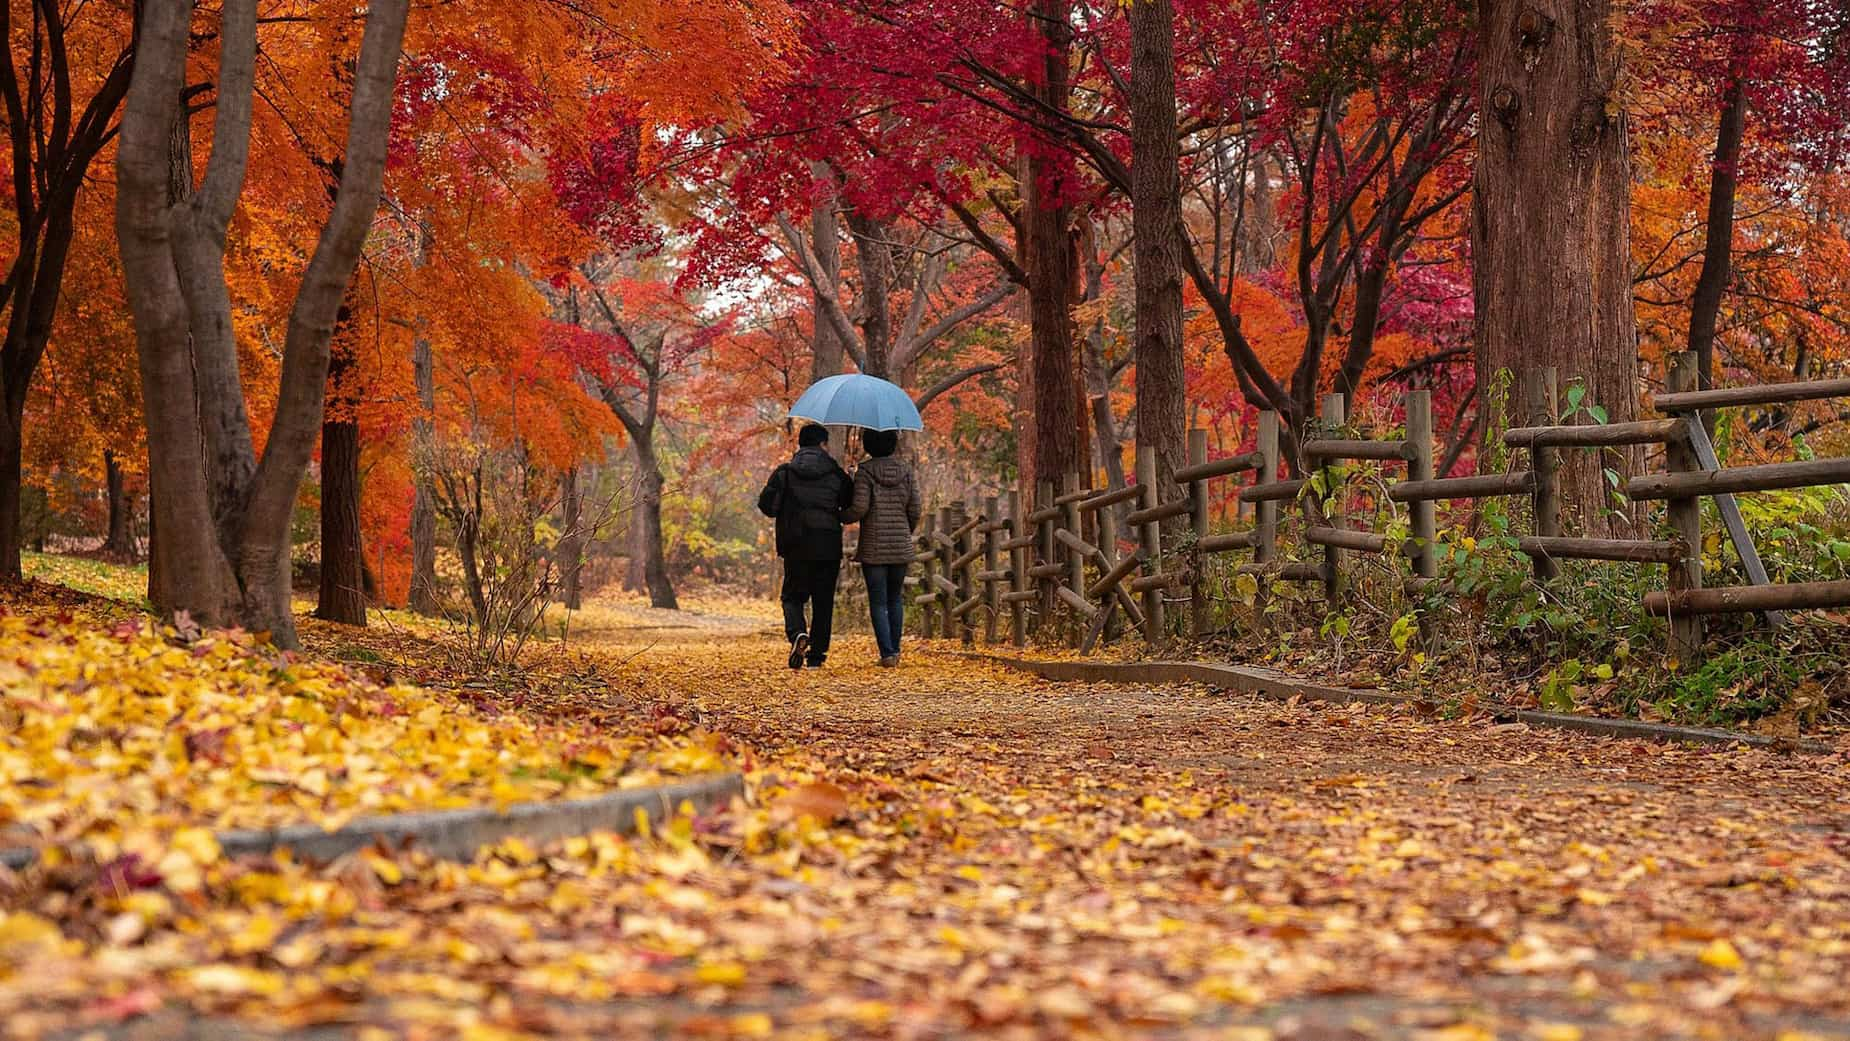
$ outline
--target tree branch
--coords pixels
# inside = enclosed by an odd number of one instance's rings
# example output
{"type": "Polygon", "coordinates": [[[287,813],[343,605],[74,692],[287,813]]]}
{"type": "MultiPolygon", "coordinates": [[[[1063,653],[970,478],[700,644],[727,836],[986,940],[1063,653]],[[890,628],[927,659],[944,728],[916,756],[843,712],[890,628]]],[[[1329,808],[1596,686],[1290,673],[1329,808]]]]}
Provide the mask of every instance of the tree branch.
{"type": "Polygon", "coordinates": [[[916,401],[916,405],[921,413],[936,399],[969,379],[1004,368],[1009,363],[997,362],[968,367],[948,376],[924,392],[916,401]]]}

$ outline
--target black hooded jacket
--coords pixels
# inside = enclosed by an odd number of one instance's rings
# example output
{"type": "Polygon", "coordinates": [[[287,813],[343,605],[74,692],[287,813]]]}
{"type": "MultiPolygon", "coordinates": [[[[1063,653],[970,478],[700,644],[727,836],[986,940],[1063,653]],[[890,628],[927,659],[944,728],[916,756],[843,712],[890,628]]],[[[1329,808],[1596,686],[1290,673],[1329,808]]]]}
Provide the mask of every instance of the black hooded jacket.
{"type": "Polygon", "coordinates": [[[771,476],[757,501],[760,512],[776,520],[776,550],[782,558],[802,560],[839,560],[842,556],[842,511],[851,503],[852,481],[836,461],[819,446],[800,448],[790,462],[780,465],[771,476]]]}

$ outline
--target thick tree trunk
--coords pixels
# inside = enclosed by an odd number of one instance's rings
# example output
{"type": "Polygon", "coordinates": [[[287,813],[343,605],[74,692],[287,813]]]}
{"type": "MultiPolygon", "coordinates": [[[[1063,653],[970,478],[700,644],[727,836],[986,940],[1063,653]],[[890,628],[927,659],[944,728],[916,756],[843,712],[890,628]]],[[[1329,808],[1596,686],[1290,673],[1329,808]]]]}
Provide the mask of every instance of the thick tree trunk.
{"type": "Polygon", "coordinates": [[[129,561],[137,557],[133,534],[133,498],[126,491],[126,477],[116,453],[107,449],[104,453],[105,471],[105,487],[108,509],[108,517],[105,539],[101,549],[105,556],[113,559],[129,561]]]}
{"type": "Polygon", "coordinates": [[[1174,10],[1172,0],[1137,0],[1128,7],[1131,41],[1130,108],[1132,151],[1132,218],[1134,241],[1134,348],[1138,447],[1155,449],[1159,487],[1168,488],[1175,470],[1186,463],[1182,269],[1183,231],[1174,60],[1174,10]]]}
{"type": "MultiPolygon", "coordinates": [[[[1729,69],[1732,77],[1724,95],[1712,165],[1702,267],[1693,296],[1687,342],[1697,360],[1699,388],[1712,388],[1716,371],[1715,344],[1719,312],[1730,277],[1737,173],[1744,130],[1747,103],[1742,81],[1743,70],[1737,64],[1729,69]]],[[[1711,411],[1702,418],[1713,430],[1715,416],[1711,411]]]]}
{"type": "MultiPolygon", "coordinates": [[[[1079,433],[1083,429],[1081,367],[1076,350],[1071,308],[1079,270],[1071,232],[1072,210],[1063,196],[1069,192],[1070,165],[1040,149],[1027,154],[1022,187],[1026,269],[1028,273],[1034,425],[1033,480],[1058,481],[1066,474],[1086,472],[1087,445],[1079,433]]],[[[1035,21],[1047,45],[1040,99],[1054,109],[1065,110],[1070,94],[1070,0],[1035,0],[1035,21]]]]}
{"type": "Polygon", "coordinates": [[[892,328],[889,291],[894,271],[892,227],[850,210],[847,220],[856,245],[856,258],[861,280],[862,344],[865,374],[892,380],[895,375],[892,369],[892,328]]]}
{"type": "MultiPolygon", "coordinates": [[[[414,500],[411,519],[412,569],[409,597],[409,609],[421,614],[434,615],[440,613],[441,605],[437,594],[436,559],[436,532],[437,524],[436,495],[428,469],[421,463],[414,470],[414,500]]],[[[413,424],[414,450],[423,458],[433,449],[434,373],[430,342],[420,336],[414,344],[414,379],[419,402],[419,413],[413,424]]]]}
{"type": "MultiPolygon", "coordinates": [[[[1613,38],[1610,0],[1486,0],[1481,6],[1479,112],[1473,240],[1479,386],[1490,388],[1500,371],[1555,365],[1563,380],[1584,380],[1588,401],[1604,407],[1615,422],[1635,416],[1638,369],[1629,244],[1630,167],[1620,85],[1620,50],[1613,38]]],[[[1573,453],[1563,461],[1564,502],[1590,534],[1612,531],[1603,466],[1631,469],[1628,459],[1573,453]]]]}
{"type": "MultiPolygon", "coordinates": [[[[160,566],[151,571],[151,599],[165,615],[186,614],[200,624],[229,624],[236,619],[237,583],[214,523],[207,488],[201,430],[197,417],[189,319],[175,260],[171,214],[174,131],[182,122],[180,102],[192,9],[186,4],[161,4],[148,8],[118,146],[117,225],[126,294],[136,329],[149,457],[150,513],[160,566]]],[[[254,52],[254,5],[245,5],[253,17],[250,30],[254,52]]]]}
{"type": "Polygon", "coordinates": [[[563,532],[557,543],[558,565],[560,572],[561,603],[570,611],[582,608],[582,567],[587,534],[583,527],[582,494],[580,490],[578,468],[574,466],[567,470],[562,478],[561,499],[563,532]]]}
{"type": "Polygon", "coordinates": [[[359,436],[357,424],[350,417],[325,421],[322,428],[321,560],[319,597],[316,618],[352,625],[365,625],[366,589],[362,552],[360,524],[359,436]]]}
{"type": "Polygon", "coordinates": [[[280,647],[297,644],[290,607],[289,530],[297,491],[320,432],[332,329],[378,204],[408,0],[375,0],[368,9],[359,58],[355,64],[347,146],[330,215],[300,282],[284,341],[276,408],[262,457],[243,479],[250,434],[242,406],[223,270],[225,236],[242,187],[248,154],[256,49],[255,0],[227,0],[223,5],[213,148],[201,186],[183,206],[169,207],[170,140],[183,115],[179,100],[188,56],[191,3],[148,4],[118,149],[118,236],[141,362],[155,511],[167,555],[156,600],[168,613],[189,612],[198,622],[235,623],[270,634],[280,647]]]}
{"type": "Polygon", "coordinates": [[[677,597],[667,567],[662,520],[662,504],[664,479],[651,442],[637,439],[636,446],[640,493],[636,522],[641,526],[639,539],[645,579],[652,607],[679,610],[677,597]]]}
{"type": "Polygon", "coordinates": [[[358,425],[351,413],[351,402],[339,400],[348,393],[342,383],[351,363],[343,350],[331,367],[329,379],[340,408],[325,419],[321,428],[320,576],[316,618],[360,627],[366,624],[366,598],[360,514],[360,450],[358,425]]]}
{"type": "Polygon", "coordinates": [[[812,287],[813,342],[812,353],[812,382],[841,373],[844,368],[844,345],[833,324],[827,318],[820,298],[825,286],[839,285],[841,264],[838,220],[835,199],[831,197],[818,202],[811,216],[812,249],[822,276],[822,285],[812,287]]]}

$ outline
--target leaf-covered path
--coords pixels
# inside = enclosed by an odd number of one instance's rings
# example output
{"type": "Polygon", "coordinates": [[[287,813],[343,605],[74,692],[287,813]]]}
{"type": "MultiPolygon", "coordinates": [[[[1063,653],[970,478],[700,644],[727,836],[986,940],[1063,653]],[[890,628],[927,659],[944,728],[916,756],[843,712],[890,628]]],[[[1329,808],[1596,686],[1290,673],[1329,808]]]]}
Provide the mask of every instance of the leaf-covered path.
{"type": "MultiPolygon", "coordinates": [[[[658,626],[590,626],[615,690],[639,690],[669,715],[726,734],[758,783],[756,804],[632,847],[583,842],[547,857],[516,848],[464,870],[414,862],[381,883],[362,870],[334,875],[358,894],[353,919],[292,955],[311,933],[287,930],[256,956],[225,938],[226,961],[292,981],[260,985],[227,969],[189,985],[193,1006],[279,1024],[325,1021],[292,1037],[580,1037],[1469,1039],[1850,1037],[1850,806],[1844,759],[1623,742],[1377,710],[1282,704],[1186,687],[1151,689],[1048,684],[935,651],[911,651],[899,670],[874,669],[866,639],[845,640],[827,670],[791,674],[762,621],[738,620],[664,637],[658,626]],[[302,974],[347,984],[287,1000],[302,974]]],[[[120,1038],[215,1037],[171,1010],[115,1031],[120,1038]]]]}
{"type": "Polygon", "coordinates": [[[1053,1037],[1078,1033],[1227,1036],[1227,1024],[1249,1025],[1251,1037],[1850,1037],[1850,807],[1843,760],[1608,741],[1508,726],[1421,720],[1407,713],[1281,704],[1183,687],[1156,689],[1044,684],[944,655],[915,655],[897,672],[867,667],[864,649],[851,646],[824,673],[782,673],[772,641],[679,647],[661,679],[684,684],[707,723],[757,750],[767,773],[793,784],[816,777],[843,788],[850,806],[818,868],[794,884],[744,883],[766,898],[772,950],[745,985],[797,1022],[864,1007],[897,1036],[933,1036],[968,1029],[1053,1037]]]}

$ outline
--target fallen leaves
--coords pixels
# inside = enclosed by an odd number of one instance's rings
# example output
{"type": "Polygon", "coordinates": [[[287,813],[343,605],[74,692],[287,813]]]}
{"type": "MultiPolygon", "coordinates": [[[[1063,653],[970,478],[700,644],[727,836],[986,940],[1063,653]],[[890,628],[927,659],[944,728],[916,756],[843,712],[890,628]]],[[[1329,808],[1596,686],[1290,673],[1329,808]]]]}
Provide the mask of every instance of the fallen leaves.
{"type": "MultiPolygon", "coordinates": [[[[391,1037],[749,1037],[911,1039],[948,1036],[1293,1039],[1574,1039],[1775,1036],[1765,1024],[1850,1021],[1840,981],[1850,969],[1850,875],[1831,827],[1845,794],[1841,764],[1510,732],[1361,708],[1287,706],[1191,691],[1048,685],[926,651],[910,652],[903,671],[858,666],[851,638],[824,672],[789,674],[770,640],[693,638],[641,654],[614,632],[599,638],[612,666],[605,696],[668,706],[725,734],[753,766],[754,800],[723,815],[658,821],[632,841],[597,833],[549,845],[509,840],[467,864],[437,863],[412,850],[368,849],[321,868],[289,859],[228,861],[182,823],[150,841],[123,835],[111,860],[36,867],[0,898],[0,1016],[24,1033],[136,1014],[158,1001],[264,1026],[373,1023],[391,1037]]],[[[572,693],[570,741],[634,765],[621,738],[580,728],[601,712],[589,683],[572,693]]],[[[309,769],[325,770],[332,802],[347,788],[336,761],[318,758],[254,789],[294,804],[309,769]]],[[[238,770],[245,743],[231,718],[217,763],[197,747],[193,770],[238,770]]],[[[539,717],[511,733],[557,734],[539,717]]]]}
{"type": "Polygon", "coordinates": [[[123,621],[104,628],[83,618],[0,614],[0,713],[10,723],[0,735],[0,845],[71,845],[104,864],[127,857],[180,893],[196,890],[218,853],[211,829],[264,828],[311,821],[333,828],[357,815],[582,796],[671,774],[707,773],[725,767],[712,742],[699,736],[645,737],[604,731],[578,722],[551,723],[459,704],[444,692],[376,682],[352,669],[278,651],[241,633],[209,633],[188,643],[144,621],[123,621]]]}

